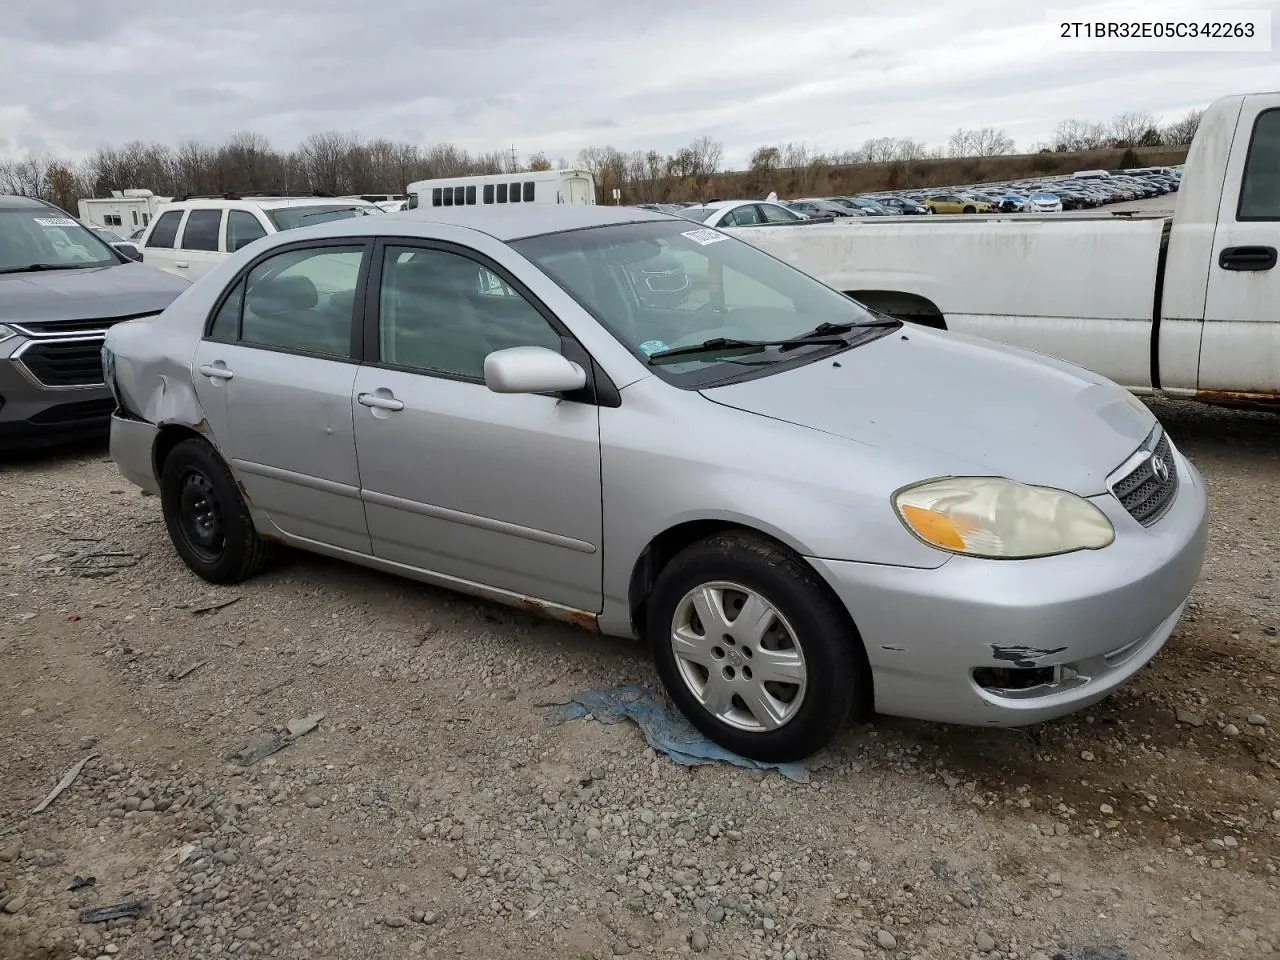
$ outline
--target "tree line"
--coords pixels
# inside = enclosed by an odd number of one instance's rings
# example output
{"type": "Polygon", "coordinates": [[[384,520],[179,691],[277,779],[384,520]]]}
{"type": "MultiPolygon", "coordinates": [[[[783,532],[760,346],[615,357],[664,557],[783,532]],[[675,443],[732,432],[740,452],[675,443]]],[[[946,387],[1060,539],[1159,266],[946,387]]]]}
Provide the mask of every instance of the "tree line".
{"type": "MultiPolygon", "coordinates": [[[[940,148],[910,138],[872,137],[855,149],[825,153],[800,142],[760,146],[751,153],[746,171],[725,171],[722,144],[703,136],[669,154],[654,150],[625,152],[608,145],[582,148],[573,162],[561,157],[554,163],[543,153],[520,159],[507,151],[471,152],[446,143],[427,146],[380,138],[365,142],[354,134],[327,132],[312,134],[292,150],[280,150],[258,133],[238,133],[216,146],[189,141],[177,146],[136,141],[117,147],[103,147],[79,162],[47,154],[0,162],[0,192],[40,197],[74,213],[80,198],[110,196],[111,191],[143,187],[163,196],[253,191],[321,192],[333,195],[400,192],[412,181],[451,176],[576,168],[589,170],[595,177],[601,202],[611,202],[616,188],[624,203],[706,198],[709,190],[728,183],[751,194],[824,182],[833,169],[881,165],[895,169],[921,161],[1013,156],[1017,145],[1004,129],[986,127],[956,130],[940,148]]],[[[1106,123],[1067,119],[1059,123],[1049,141],[1032,145],[1030,154],[1187,145],[1198,128],[1201,111],[1192,111],[1179,120],[1163,126],[1147,113],[1121,113],[1106,123]]]]}

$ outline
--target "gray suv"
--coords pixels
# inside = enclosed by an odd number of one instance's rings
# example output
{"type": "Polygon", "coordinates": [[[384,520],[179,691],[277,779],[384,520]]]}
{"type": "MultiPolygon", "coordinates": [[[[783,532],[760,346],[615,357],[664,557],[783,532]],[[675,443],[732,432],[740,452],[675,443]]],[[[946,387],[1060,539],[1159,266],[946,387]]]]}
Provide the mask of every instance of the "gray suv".
{"type": "Polygon", "coordinates": [[[185,280],[129,260],[64,211],[39,199],[0,195],[0,450],[106,435],[114,402],[103,381],[100,351],[107,328],[120,321],[158,313],[190,285],[185,280]]]}

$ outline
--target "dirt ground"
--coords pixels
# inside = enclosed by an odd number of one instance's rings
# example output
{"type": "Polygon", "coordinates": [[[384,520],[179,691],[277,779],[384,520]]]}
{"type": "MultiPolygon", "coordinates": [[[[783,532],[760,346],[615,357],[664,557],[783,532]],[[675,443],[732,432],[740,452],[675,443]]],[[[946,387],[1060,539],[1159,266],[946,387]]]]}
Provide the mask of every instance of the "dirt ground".
{"type": "Polygon", "coordinates": [[[169,546],[156,502],[119,479],[102,446],[0,463],[0,959],[48,958],[580,958],[701,954],[710,957],[1061,960],[1266,959],[1280,948],[1280,635],[1280,417],[1161,403],[1154,408],[1209,482],[1213,527],[1210,560],[1187,615],[1163,652],[1124,689],[1086,714],[1025,731],[974,730],[883,719],[849,728],[807,784],[731,766],[682,767],[652,753],[631,723],[550,722],[545,704],[593,687],[657,679],[639,646],[327,560],[291,554],[259,580],[216,590],[188,574],[169,546]],[[247,767],[232,755],[319,713],[318,725],[247,767]],[[78,910],[124,903],[134,915],[91,923],[78,910]],[[41,813],[32,809],[85,757],[79,777],[41,813]]]}

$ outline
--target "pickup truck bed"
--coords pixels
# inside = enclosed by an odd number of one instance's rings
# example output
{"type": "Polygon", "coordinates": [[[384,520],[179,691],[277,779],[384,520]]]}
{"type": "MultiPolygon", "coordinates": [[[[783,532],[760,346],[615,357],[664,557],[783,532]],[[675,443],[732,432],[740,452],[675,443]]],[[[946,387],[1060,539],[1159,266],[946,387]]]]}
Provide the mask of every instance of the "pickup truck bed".
{"type": "Polygon", "coordinates": [[[894,315],[1059,356],[1101,372],[1132,389],[1152,390],[1152,348],[1164,247],[1171,225],[1170,217],[1146,215],[1124,216],[1089,214],[1080,216],[1044,215],[938,216],[923,218],[880,218],[765,231],[729,227],[728,231],[874,308],[894,315]]]}

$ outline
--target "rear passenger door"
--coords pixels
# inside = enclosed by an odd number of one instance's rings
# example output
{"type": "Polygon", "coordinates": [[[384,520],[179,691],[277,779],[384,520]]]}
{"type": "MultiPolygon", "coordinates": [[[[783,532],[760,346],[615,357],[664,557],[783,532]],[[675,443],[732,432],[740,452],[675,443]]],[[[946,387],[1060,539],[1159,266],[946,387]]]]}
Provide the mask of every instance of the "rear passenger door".
{"type": "Polygon", "coordinates": [[[188,279],[188,270],[176,267],[175,262],[178,258],[175,247],[180,226],[186,211],[182,209],[164,211],[155,221],[144,240],[144,256],[146,264],[188,279]]]}
{"type": "Polygon", "coordinates": [[[316,543],[367,555],[371,549],[360,493],[352,415],[352,392],[362,348],[358,317],[371,243],[359,241],[308,241],[274,249],[247,267],[216,308],[204,338],[197,348],[193,371],[196,389],[215,441],[247,493],[249,502],[285,533],[316,543]]]}
{"type": "Polygon", "coordinates": [[[224,254],[220,253],[223,218],[224,211],[220,208],[195,208],[189,210],[180,233],[173,265],[193,282],[211,272],[223,258],[224,254]]]}

